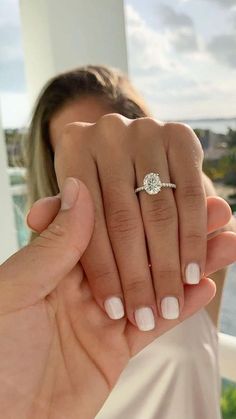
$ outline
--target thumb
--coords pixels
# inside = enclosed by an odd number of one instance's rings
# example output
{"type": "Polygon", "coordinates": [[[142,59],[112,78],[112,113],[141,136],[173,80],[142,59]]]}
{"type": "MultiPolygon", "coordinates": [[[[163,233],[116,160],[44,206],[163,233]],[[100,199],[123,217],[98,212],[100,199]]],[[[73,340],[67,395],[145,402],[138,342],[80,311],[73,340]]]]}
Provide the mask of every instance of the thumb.
{"type": "Polygon", "coordinates": [[[91,196],[86,186],[80,181],[74,178],[67,178],[63,186],[61,194],[61,208],[51,224],[29,245],[22,249],[7,260],[0,268],[0,313],[3,313],[22,308],[35,303],[49,294],[56,287],[60,280],[66,276],[73,268],[77,263],[88,245],[90,239],[92,234],[94,222],[94,211],[91,196]]]}

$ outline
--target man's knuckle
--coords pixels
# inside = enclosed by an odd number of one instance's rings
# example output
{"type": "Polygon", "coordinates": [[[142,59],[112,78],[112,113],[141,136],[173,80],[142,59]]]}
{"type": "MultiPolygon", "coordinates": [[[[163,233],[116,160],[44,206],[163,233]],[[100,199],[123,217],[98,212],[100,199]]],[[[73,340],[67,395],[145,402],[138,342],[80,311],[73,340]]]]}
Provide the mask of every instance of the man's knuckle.
{"type": "Polygon", "coordinates": [[[64,246],[66,247],[66,231],[64,227],[61,224],[53,222],[48,227],[48,228],[41,232],[39,236],[37,237],[35,241],[32,242],[33,245],[39,248],[58,248],[64,246]]]}
{"type": "Polygon", "coordinates": [[[45,229],[44,235],[46,235],[46,236],[58,239],[64,238],[66,235],[66,228],[61,223],[57,222],[52,222],[48,227],[46,231],[45,229]]]}

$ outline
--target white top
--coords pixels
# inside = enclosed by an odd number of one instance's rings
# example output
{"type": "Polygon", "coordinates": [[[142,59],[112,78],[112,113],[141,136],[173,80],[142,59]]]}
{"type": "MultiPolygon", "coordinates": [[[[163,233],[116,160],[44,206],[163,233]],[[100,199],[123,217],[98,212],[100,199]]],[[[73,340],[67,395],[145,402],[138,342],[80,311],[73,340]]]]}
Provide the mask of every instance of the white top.
{"type": "Polygon", "coordinates": [[[206,311],[202,310],[160,337],[134,357],[123,372],[118,382],[96,419],[216,419],[220,419],[220,381],[218,363],[218,340],[217,331],[206,311]]]}

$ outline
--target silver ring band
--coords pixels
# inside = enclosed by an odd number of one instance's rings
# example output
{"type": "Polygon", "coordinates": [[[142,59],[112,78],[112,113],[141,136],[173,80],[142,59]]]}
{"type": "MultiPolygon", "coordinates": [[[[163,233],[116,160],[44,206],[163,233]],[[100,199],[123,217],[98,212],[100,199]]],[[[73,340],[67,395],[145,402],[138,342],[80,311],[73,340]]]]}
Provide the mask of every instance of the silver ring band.
{"type": "Polygon", "coordinates": [[[137,193],[141,191],[146,191],[149,195],[158,194],[161,190],[163,188],[171,188],[176,189],[176,184],[172,183],[162,182],[158,173],[148,173],[144,178],[143,182],[143,186],[139,187],[135,189],[135,193],[137,193]]]}

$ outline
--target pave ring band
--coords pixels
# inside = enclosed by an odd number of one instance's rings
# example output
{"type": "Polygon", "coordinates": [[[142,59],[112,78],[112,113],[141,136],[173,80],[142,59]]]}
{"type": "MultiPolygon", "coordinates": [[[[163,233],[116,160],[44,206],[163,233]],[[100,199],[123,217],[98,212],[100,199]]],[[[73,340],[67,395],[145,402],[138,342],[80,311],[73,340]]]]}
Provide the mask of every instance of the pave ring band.
{"type": "Polygon", "coordinates": [[[171,188],[176,189],[176,185],[172,183],[170,183],[162,182],[158,173],[148,173],[144,178],[143,182],[143,186],[139,187],[135,189],[135,193],[137,193],[144,190],[145,191],[149,194],[151,195],[158,194],[161,190],[163,188],[171,188]]]}

